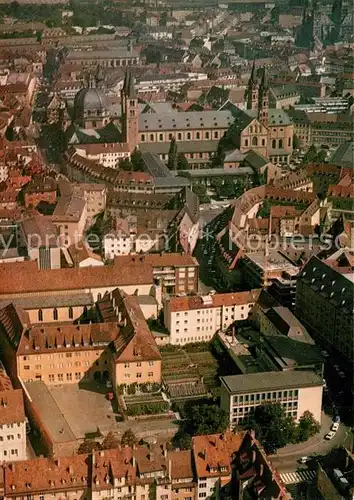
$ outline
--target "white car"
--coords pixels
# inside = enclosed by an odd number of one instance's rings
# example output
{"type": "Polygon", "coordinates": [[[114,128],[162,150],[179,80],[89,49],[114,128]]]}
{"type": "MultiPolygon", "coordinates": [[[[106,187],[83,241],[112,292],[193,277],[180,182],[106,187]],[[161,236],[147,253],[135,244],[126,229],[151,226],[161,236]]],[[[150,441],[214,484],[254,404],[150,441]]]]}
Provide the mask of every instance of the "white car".
{"type": "Polygon", "coordinates": [[[113,385],[111,381],[109,380],[107,380],[106,383],[106,387],[110,389],[111,387],[112,389],[113,385]]]}
{"type": "Polygon", "coordinates": [[[306,464],[308,461],[309,460],[307,456],[302,456],[304,457],[300,457],[298,460],[298,462],[302,464],[306,464]]]}
{"type": "Polygon", "coordinates": [[[332,440],[336,433],[337,432],[335,432],[331,430],[332,431],[330,431],[325,435],[325,439],[328,440],[332,440]]]}
{"type": "Polygon", "coordinates": [[[331,427],[331,431],[335,432],[339,429],[339,425],[341,425],[337,422],[334,422],[331,427]]]}

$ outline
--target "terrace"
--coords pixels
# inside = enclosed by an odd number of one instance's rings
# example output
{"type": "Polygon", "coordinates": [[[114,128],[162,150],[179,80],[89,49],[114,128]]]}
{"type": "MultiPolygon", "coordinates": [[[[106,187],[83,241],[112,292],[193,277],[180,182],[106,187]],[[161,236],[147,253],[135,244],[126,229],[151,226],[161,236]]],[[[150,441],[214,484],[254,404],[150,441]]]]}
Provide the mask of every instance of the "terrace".
{"type": "Polygon", "coordinates": [[[192,344],[181,348],[177,347],[173,350],[169,349],[162,349],[162,372],[163,382],[172,401],[191,399],[197,399],[205,397],[209,394],[216,396],[219,394],[219,381],[218,377],[219,365],[217,359],[213,356],[208,344],[201,344],[199,347],[192,344]]]}

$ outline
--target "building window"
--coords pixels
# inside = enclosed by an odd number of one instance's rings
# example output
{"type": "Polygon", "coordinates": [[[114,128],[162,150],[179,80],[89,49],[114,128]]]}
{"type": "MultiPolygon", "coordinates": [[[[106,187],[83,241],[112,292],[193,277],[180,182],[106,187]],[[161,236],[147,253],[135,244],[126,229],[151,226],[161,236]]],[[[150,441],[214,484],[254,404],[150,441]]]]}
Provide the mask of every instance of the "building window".
{"type": "Polygon", "coordinates": [[[154,134],[150,134],[150,141],[154,141],[154,134]]]}
{"type": "Polygon", "coordinates": [[[276,149],[276,141],[274,138],[272,141],[272,149],[276,149]]]}
{"type": "Polygon", "coordinates": [[[180,133],[179,132],[177,138],[178,136],[178,140],[182,140],[182,134],[180,133]]]}
{"type": "Polygon", "coordinates": [[[73,319],[73,309],[70,305],[68,315],[69,315],[69,319],[73,319]]]}
{"type": "Polygon", "coordinates": [[[190,140],[191,138],[191,134],[189,131],[187,134],[187,140],[190,140]]]}
{"type": "Polygon", "coordinates": [[[145,134],[142,134],[141,137],[141,141],[144,142],[145,142],[145,134]]]}
{"type": "Polygon", "coordinates": [[[40,308],[38,311],[38,321],[42,322],[43,320],[43,312],[40,308]]]}
{"type": "Polygon", "coordinates": [[[245,147],[248,147],[248,139],[245,139],[245,145],[244,143],[245,147]]]}
{"type": "Polygon", "coordinates": [[[281,139],[279,139],[279,149],[282,149],[283,147],[283,140],[281,139]]]}
{"type": "Polygon", "coordinates": [[[291,137],[289,137],[288,140],[288,146],[291,147],[291,137]]]}
{"type": "Polygon", "coordinates": [[[262,146],[265,146],[265,139],[262,139],[262,146]]]}
{"type": "Polygon", "coordinates": [[[58,320],[58,312],[57,308],[54,308],[53,313],[53,320],[58,320]]]}
{"type": "Polygon", "coordinates": [[[199,140],[200,138],[200,132],[196,132],[196,139],[199,140]]]}
{"type": "Polygon", "coordinates": [[[209,139],[209,132],[205,132],[205,139],[209,139]]]}
{"type": "Polygon", "coordinates": [[[168,137],[170,141],[171,139],[172,141],[173,136],[172,133],[169,133],[168,137]]]}
{"type": "Polygon", "coordinates": [[[218,131],[215,131],[214,134],[214,138],[217,139],[218,139],[219,135],[218,131]]]}
{"type": "Polygon", "coordinates": [[[159,134],[159,140],[162,141],[163,141],[163,134],[159,134]]]}
{"type": "Polygon", "coordinates": [[[256,136],[255,135],[252,139],[252,146],[258,146],[258,140],[256,136]]]}

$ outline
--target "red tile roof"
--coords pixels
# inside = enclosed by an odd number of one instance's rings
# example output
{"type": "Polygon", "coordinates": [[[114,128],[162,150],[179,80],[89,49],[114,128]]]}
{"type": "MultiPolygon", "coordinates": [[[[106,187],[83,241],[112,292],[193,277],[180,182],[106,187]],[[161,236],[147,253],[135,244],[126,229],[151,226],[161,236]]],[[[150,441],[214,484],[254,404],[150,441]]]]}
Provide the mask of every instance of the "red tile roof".
{"type": "Polygon", "coordinates": [[[152,266],[145,262],[128,262],[124,263],[116,262],[111,266],[90,267],[63,269],[38,270],[37,261],[24,261],[26,262],[10,263],[0,265],[0,296],[4,295],[24,293],[50,292],[70,290],[111,287],[133,285],[153,284],[152,266]]]}
{"type": "Polygon", "coordinates": [[[247,432],[242,432],[234,433],[228,430],[223,434],[204,435],[193,437],[192,442],[192,446],[194,455],[195,467],[198,478],[205,477],[231,476],[231,466],[232,454],[238,451],[247,432]]]}
{"type": "Polygon", "coordinates": [[[19,423],[25,421],[25,414],[24,407],[23,394],[21,388],[16,390],[12,390],[4,391],[0,392],[0,425],[12,423],[19,423]]]}
{"type": "Polygon", "coordinates": [[[114,261],[116,265],[122,266],[134,264],[139,263],[146,265],[150,265],[153,267],[174,267],[195,266],[199,265],[197,260],[192,256],[187,254],[179,253],[158,253],[154,254],[132,255],[117,256],[114,261]]]}
{"type": "Polygon", "coordinates": [[[168,301],[171,312],[193,310],[217,307],[230,307],[230,306],[247,304],[256,302],[262,290],[258,289],[253,290],[244,292],[237,292],[223,293],[207,296],[211,302],[203,302],[203,296],[177,297],[171,297],[168,301]]]}

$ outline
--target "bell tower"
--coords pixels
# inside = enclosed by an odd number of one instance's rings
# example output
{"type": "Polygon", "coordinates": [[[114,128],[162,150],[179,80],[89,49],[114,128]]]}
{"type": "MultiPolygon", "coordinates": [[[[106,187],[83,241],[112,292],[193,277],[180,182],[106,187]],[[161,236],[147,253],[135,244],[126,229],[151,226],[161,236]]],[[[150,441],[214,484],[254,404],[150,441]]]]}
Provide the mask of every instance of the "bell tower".
{"type": "Polygon", "coordinates": [[[123,87],[121,93],[122,121],[123,142],[128,143],[131,151],[133,151],[138,144],[139,140],[139,114],[138,99],[136,93],[133,76],[131,74],[130,70],[126,71],[123,87]]]}
{"type": "Polygon", "coordinates": [[[263,68],[263,72],[258,95],[258,119],[263,125],[268,126],[268,121],[269,99],[269,87],[268,80],[265,67],[263,68]]]}
{"type": "Polygon", "coordinates": [[[258,102],[258,94],[259,90],[258,87],[258,83],[256,75],[255,61],[254,59],[253,63],[250,77],[246,93],[247,95],[247,109],[252,110],[257,110],[258,102]]]}

